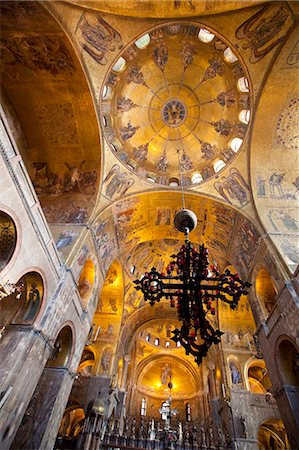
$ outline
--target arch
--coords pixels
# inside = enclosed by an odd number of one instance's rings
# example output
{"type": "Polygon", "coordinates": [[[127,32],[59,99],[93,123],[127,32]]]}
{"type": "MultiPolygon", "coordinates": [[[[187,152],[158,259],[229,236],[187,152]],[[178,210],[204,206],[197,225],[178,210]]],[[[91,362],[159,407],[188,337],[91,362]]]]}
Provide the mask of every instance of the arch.
{"type": "Polygon", "coordinates": [[[56,443],[58,448],[73,448],[76,444],[79,435],[83,429],[85,418],[85,412],[83,407],[79,404],[74,404],[67,407],[64,412],[59,429],[56,443]]]}
{"type": "MultiPolygon", "coordinates": [[[[198,375],[198,371],[196,369],[189,360],[170,354],[158,354],[153,356],[151,355],[145,358],[139,363],[134,372],[134,375],[137,380],[145,375],[146,372],[159,363],[173,367],[181,366],[186,373],[188,373],[189,377],[193,380],[195,389],[194,391],[194,395],[198,392],[200,388],[200,384],[198,375]]],[[[175,390],[175,382],[171,376],[172,380],[175,390]]],[[[165,387],[166,386],[169,379],[166,379],[165,387]]],[[[161,379],[163,375],[161,371],[161,379]]],[[[164,384],[161,381],[160,384],[164,384]]]]}
{"type": "MultiPolygon", "coordinates": [[[[45,7],[37,2],[31,2],[31,11],[29,15],[24,6],[18,8],[15,13],[26,15],[26,26],[24,20],[18,23],[20,35],[16,36],[8,32],[4,33],[1,83],[4,93],[3,112],[8,126],[8,130],[14,137],[47,219],[51,223],[85,223],[92,212],[97,197],[101,167],[101,150],[97,117],[87,77],[70,39],[61,25],[45,7]],[[77,102],[78,89],[84,98],[84,102],[77,102]],[[37,53],[39,58],[34,58],[37,53]]],[[[9,10],[2,13],[2,30],[10,29],[12,20],[9,10]]]]}
{"type": "MultiPolygon", "coordinates": [[[[130,353],[134,344],[134,340],[140,329],[144,324],[149,323],[156,320],[158,316],[170,319],[176,317],[175,313],[172,308],[169,308],[169,304],[161,303],[152,308],[150,305],[146,305],[133,313],[130,316],[124,325],[121,331],[121,340],[123,344],[124,348],[124,353],[130,353]]],[[[150,341],[153,342],[153,337],[150,336],[150,341]]]]}
{"type": "Polygon", "coordinates": [[[297,160],[298,138],[296,134],[296,113],[298,106],[298,98],[289,87],[289,81],[293,73],[296,77],[296,68],[288,64],[288,56],[293,50],[298,39],[296,30],[292,30],[275,62],[272,67],[262,91],[254,118],[253,130],[251,139],[250,172],[253,198],[257,212],[266,232],[276,248],[276,252],[282,257],[289,273],[295,271],[299,261],[298,238],[299,229],[298,224],[298,213],[297,160]],[[287,152],[288,158],[281,158],[282,152],[287,152]],[[273,130],[273,133],[268,133],[264,130],[273,130]],[[271,95],[271,104],[268,102],[271,95]]]}
{"type": "Polygon", "coordinates": [[[91,259],[87,259],[80,274],[78,282],[78,290],[84,307],[87,306],[89,300],[91,296],[93,286],[94,286],[96,274],[95,276],[95,266],[92,260],[91,259]]]}
{"type": "Polygon", "coordinates": [[[73,348],[73,334],[72,329],[69,325],[65,325],[60,331],[56,339],[54,344],[52,353],[49,358],[47,363],[47,367],[68,367],[70,362],[73,348]]]}
{"type": "Polygon", "coordinates": [[[2,210],[0,212],[0,272],[6,267],[12,258],[15,252],[18,238],[17,229],[15,222],[11,216],[2,210]]]}
{"type": "Polygon", "coordinates": [[[42,276],[37,271],[32,271],[24,274],[17,282],[15,291],[6,297],[1,302],[2,312],[0,320],[1,327],[4,327],[11,323],[14,324],[22,324],[31,325],[35,320],[42,306],[44,295],[44,284],[42,276]]]}
{"type": "Polygon", "coordinates": [[[297,346],[293,343],[291,339],[286,336],[282,336],[277,340],[276,347],[276,351],[277,357],[276,361],[279,377],[283,384],[291,385],[295,386],[299,389],[299,351],[297,346]]]}
{"type": "Polygon", "coordinates": [[[270,275],[267,269],[261,268],[258,273],[256,277],[255,284],[255,288],[257,297],[261,305],[265,315],[269,315],[271,312],[275,304],[277,291],[270,275]]]}
{"type": "Polygon", "coordinates": [[[93,348],[89,346],[88,346],[84,348],[79,365],[77,371],[81,376],[90,376],[94,367],[96,358],[95,352],[93,348]]]}
{"type": "MultiPolygon", "coordinates": [[[[132,260],[133,254],[147,242],[162,242],[161,236],[167,236],[169,241],[174,239],[183,242],[184,235],[173,228],[173,222],[175,214],[180,208],[180,193],[168,191],[152,192],[126,196],[103,210],[93,221],[92,227],[94,231],[97,250],[104,276],[113,261],[121,255],[125,255],[126,261],[125,266],[130,268],[135,265],[134,275],[139,273],[140,269],[132,260]],[[144,212],[147,211],[146,222],[144,212]]],[[[225,205],[219,201],[206,195],[189,192],[185,194],[186,207],[194,212],[198,218],[203,218],[198,223],[196,232],[192,232],[190,237],[193,244],[204,243],[212,254],[217,254],[227,260],[229,264],[233,264],[242,278],[248,278],[254,266],[254,258],[258,250],[261,236],[260,231],[254,223],[232,205],[225,205]],[[206,223],[212,224],[209,234],[204,234],[200,240],[206,223]]]]}
{"type": "Polygon", "coordinates": [[[248,389],[255,393],[263,393],[263,394],[267,392],[271,389],[272,385],[268,374],[266,365],[264,360],[260,359],[256,360],[256,359],[250,362],[246,370],[245,376],[246,384],[248,384],[248,389]]]}
{"type": "Polygon", "coordinates": [[[259,450],[278,449],[286,449],[290,450],[290,448],[284,426],[282,420],[274,418],[270,418],[261,423],[257,434],[258,446],[259,450]]]}

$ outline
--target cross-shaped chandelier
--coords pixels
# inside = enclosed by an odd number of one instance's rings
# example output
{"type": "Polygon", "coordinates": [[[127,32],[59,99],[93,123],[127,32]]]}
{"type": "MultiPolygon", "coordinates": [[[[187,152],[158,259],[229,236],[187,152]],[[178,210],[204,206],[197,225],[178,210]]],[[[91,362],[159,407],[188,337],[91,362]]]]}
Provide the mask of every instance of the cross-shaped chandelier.
{"type": "Polygon", "coordinates": [[[202,358],[207,355],[210,345],[219,343],[222,333],[219,329],[215,330],[206,317],[208,313],[215,315],[214,301],[218,299],[229,304],[232,310],[237,308],[240,297],[248,293],[246,289],[252,285],[240,279],[238,274],[233,274],[227,269],[221,275],[216,265],[210,265],[208,258],[208,250],[202,243],[197,250],[188,239],[189,232],[196,228],[197,218],[191,210],[183,209],[176,214],[174,224],[178,230],[185,233],[185,242],[177,255],[171,255],[172,261],[170,261],[166,269],[166,273],[160,273],[153,267],[150,272],[146,272],[140,279],[133,281],[137,285],[135,289],[142,291],[145,301],[149,301],[151,306],[160,301],[163,297],[170,300],[170,307],[177,307],[178,320],[183,323],[180,329],[176,328],[173,332],[174,336],[171,338],[174,342],[179,343],[184,347],[187,355],[191,354],[195,357],[195,361],[198,365],[202,362],[202,358]]]}

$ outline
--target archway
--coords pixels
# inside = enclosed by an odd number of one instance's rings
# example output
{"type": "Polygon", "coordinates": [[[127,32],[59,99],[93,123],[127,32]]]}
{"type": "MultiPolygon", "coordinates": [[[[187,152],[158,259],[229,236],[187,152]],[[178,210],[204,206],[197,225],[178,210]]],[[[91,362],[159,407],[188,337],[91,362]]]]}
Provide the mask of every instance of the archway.
{"type": "Polygon", "coordinates": [[[277,419],[269,419],[261,424],[259,428],[257,437],[258,441],[258,446],[259,450],[270,450],[268,449],[275,450],[283,449],[285,450],[290,448],[284,427],[283,422],[277,419]]]}
{"type": "Polygon", "coordinates": [[[70,326],[65,326],[60,332],[57,337],[54,344],[53,348],[52,353],[47,363],[47,367],[67,367],[68,365],[71,354],[72,353],[73,341],[72,331],[70,326]]]}
{"type": "Polygon", "coordinates": [[[80,376],[90,376],[95,363],[95,355],[93,349],[89,347],[85,347],[85,348],[82,355],[79,366],[77,371],[80,376]]]}
{"type": "Polygon", "coordinates": [[[75,448],[78,438],[78,436],[81,432],[83,428],[85,419],[85,412],[83,407],[79,404],[75,404],[67,407],[64,412],[62,420],[60,426],[57,438],[55,448],[64,450],[69,449],[71,450],[75,448]]]}
{"type": "Polygon", "coordinates": [[[254,361],[249,365],[247,375],[248,373],[248,380],[250,391],[256,393],[265,393],[269,391],[272,386],[267,370],[264,360],[259,359],[254,361]]]}
{"type": "Polygon", "coordinates": [[[276,300],[276,295],[277,293],[274,285],[268,270],[262,268],[258,273],[256,278],[255,287],[257,296],[265,315],[269,315],[274,307],[276,300]]]}
{"type": "Polygon", "coordinates": [[[299,353],[298,349],[289,339],[284,339],[279,342],[278,347],[278,361],[280,376],[282,380],[283,384],[293,386],[299,387],[299,353]]]}
{"type": "Polygon", "coordinates": [[[33,323],[37,316],[42,304],[44,292],[44,285],[42,277],[38,272],[33,271],[27,273],[17,282],[15,291],[1,301],[1,312],[0,325],[4,327],[11,323],[12,324],[23,324],[30,325],[33,323]]]}

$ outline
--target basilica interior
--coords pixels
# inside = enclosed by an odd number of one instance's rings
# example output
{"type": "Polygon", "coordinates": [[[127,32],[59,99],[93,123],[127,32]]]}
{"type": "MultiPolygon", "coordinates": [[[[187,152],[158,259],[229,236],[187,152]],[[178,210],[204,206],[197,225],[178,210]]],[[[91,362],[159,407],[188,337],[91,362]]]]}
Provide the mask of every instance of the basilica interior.
{"type": "Polygon", "coordinates": [[[298,176],[299,64],[298,1],[222,0],[118,0],[9,1],[1,0],[0,251],[0,446],[1,450],[104,449],[299,449],[299,302],[298,271],[299,253],[298,176]],[[208,324],[222,331],[199,360],[173,333],[182,325],[179,303],[171,296],[152,303],[138,287],[153,269],[160,273],[170,273],[169,265],[184,243],[184,232],[174,225],[174,218],[185,208],[196,214],[197,224],[188,237],[194,249],[206,246],[213,267],[247,283],[235,309],[217,293],[212,304],[206,301],[208,324]]]}

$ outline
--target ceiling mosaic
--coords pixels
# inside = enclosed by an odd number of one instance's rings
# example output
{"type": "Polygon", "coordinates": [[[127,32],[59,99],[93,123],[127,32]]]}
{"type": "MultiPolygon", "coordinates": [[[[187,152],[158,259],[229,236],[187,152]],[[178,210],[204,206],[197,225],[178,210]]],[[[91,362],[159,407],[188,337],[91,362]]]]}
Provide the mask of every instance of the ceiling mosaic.
{"type": "Polygon", "coordinates": [[[41,4],[34,2],[1,2],[1,36],[0,41],[2,104],[6,111],[23,159],[47,219],[49,223],[86,223],[95,203],[98,186],[101,163],[101,151],[98,126],[92,99],[85,75],[74,50],[63,29],[41,4]],[[18,25],[18,33],[15,32],[16,21],[18,25]]]}
{"type": "Polygon", "coordinates": [[[190,23],[178,23],[174,22],[156,28],[144,34],[122,52],[114,62],[103,84],[100,103],[102,129],[112,151],[123,165],[143,179],[166,186],[176,186],[182,183],[186,186],[196,185],[211,178],[230,163],[240,151],[247,134],[250,120],[250,87],[245,68],[236,52],[231,50],[228,42],[213,30],[190,23]]]}
{"type": "Polygon", "coordinates": [[[113,14],[136,17],[154,17],[161,18],[166,17],[179,17],[196,16],[200,14],[213,14],[247,7],[263,2],[260,0],[213,0],[212,5],[210,0],[161,0],[154,2],[150,0],[129,0],[117,2],[114,0],[105,0],[105,2],[98,0],[67,0],[68,2],[81,7],[89,8],[113,14]]]}
{"type": "Polygon", "coordinates": [[[298,79],[299,70],[298,47],[298,33],[295,29],[274,65],[274,69],[269,76],[260,100],[256,116],[252,142],[251,157],[252,169],[251,174],[253,195],[258,212],[262,222],[289,268],[292,272],[296,270],[299,260],[299,217],[298,202],[299,192],[298,159],[299,140],[298,135],[299,106],[298,83],[293,84],[290,90],[287,80],[298,79]],[[264,129],[271,129],[274,133],[264,133],[264,129]],[[271,104],[268,102],[271,95],[271,104]]]}
{"type": "MultiPolygon", "coordinates": [[[[105,210],[95,221],[92,226],[92,232],[104,275],[114,259],[118,256],[124,265],[128,280],[136,279],[138,274],[150,269],[154,263],[158,266],[162,264],[162,260],[167,261],[184,240],[184,235],[174,227],[173,222],[176,212],[181,210],[181,200],[176,193],[166,192],[157,192],[127,198],[117,202],[112,207],[105,210]]],[[[215,260],[219,267],[224,267],[229,263],[234,264],[239,273],[247,277],[251,270],[259,247],[260,233],[250,221],[232,208],[210,199],[188,194],[185,196],[186,208],[191,209],[196,214],[198,221],[196,229],[190,233],[190,239],[194,244],[203,243],[209,248],[211,261],[215,260]]],[[[132,298],[131,304],[139,303],[139,298],[132,298]]]]}

